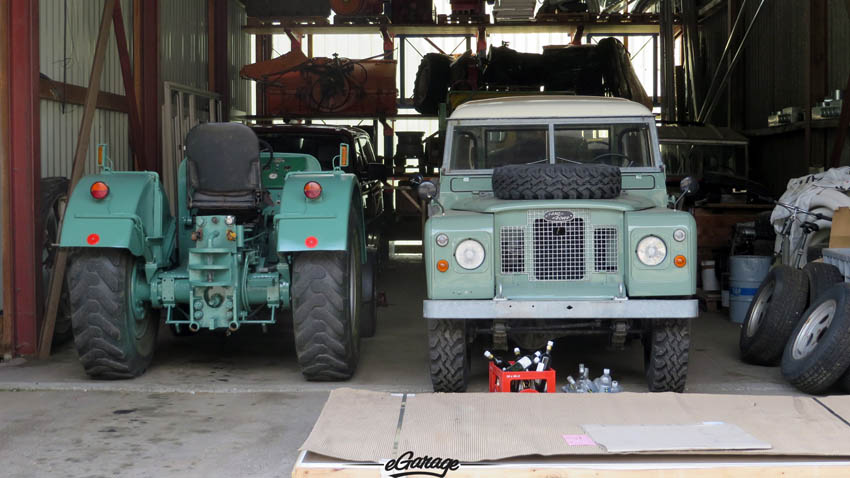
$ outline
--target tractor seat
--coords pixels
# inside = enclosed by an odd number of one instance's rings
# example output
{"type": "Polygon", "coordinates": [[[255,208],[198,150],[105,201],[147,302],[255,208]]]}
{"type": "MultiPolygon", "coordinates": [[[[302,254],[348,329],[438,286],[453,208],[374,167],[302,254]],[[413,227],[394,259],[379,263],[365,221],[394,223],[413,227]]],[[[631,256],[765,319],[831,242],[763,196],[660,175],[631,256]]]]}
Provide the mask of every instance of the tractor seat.
{"type": "Polygon", "coordinates": [[[235,211],[258,210],[262,191],[259,157],[259,141],[254,132],[246,126],[238,123],[205,123],[194,127],[188,134],[186,139],[187,175],[189,207],[210,213],[225,213],[235,211]]]}

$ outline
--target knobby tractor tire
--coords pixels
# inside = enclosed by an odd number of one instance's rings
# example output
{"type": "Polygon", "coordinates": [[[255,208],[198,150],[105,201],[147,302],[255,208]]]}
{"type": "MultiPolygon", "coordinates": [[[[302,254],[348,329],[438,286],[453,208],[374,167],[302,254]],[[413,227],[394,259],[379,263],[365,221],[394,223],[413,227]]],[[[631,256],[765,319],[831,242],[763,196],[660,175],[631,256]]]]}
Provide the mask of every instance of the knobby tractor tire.
{"type": "Polygon", "coordinates": [[[465,320],[428,320],[428,331],[430,371],[434,392],[465,392],[467,387],[470,363],[467,346],[466,325],[465,320]]]}
{"type": "Polygon", "coordinates": [[[450,66],[453,60],[449,56],[437,53],[430,53],[425,55],[420,63],[415,79],[413,99],[413,104],[416,111],[422,114],[437,114],[440,103],[446,101],[446,96],[448,92],[450,77],[450,66]]]}
{"type": "Polygon", "coordinates": [[[139,319],[131,309],[132,303],[131,293],[133,276],[137,268],[137,261],[128,251],[115,249],[84,249],[77,253],[70,265],[67,277],[71,306],[74,341],[82,365],[89,376],[100,379],[124,379],[139,376],[147,369],[153,357],[158,327],[158,315],[145,306],[139,319]]]}
{"type": "Polygon", "coordinates": [[[756,365],[776,365],[781,359],[785,346],[807,305],[809,294],[809,285],[807,275],[803,272],[785,265],[780,265],[771,269],[754,296],[750,305],[740,333],[739,347],[742,360],[756,365]]]}
{"type": "Polygon", "coordinates": [[[843,376],[850,366],[850,284],[840,283],[835,285],[820,295],[817,301],[809,307],[791,335],[783,354],[781,368],[783,376],[798,389],[807,393],[816,394],[824,393],[843,376]]]}
{"type": "Polygon", "coordinates": [[[362,284],[363,302],[360,325],[360,336],[364,338],[372,337],[376,334],[377,318],[377,273],[378,265],[377,252],[367,252],[368,259],[362,270],[362,284]]]}
{"type": "Polygon", "coordinates": [[[815,262],[810,262],[805,265],[802,270],[807,276],[809,287],[809,305],[814,304],[820,294],[831,288],[834,284],[844,282],[844,277],[838,268],[830,264],[815,262]]]}
{"type": "MultiPolygon", "coordinates": [[[[57,251],[58,236],[61,219],[60,210],[62,200],[67,200],[69,183],[69,179],[62,177],[50,177],[41,179],[41,202],[40,216],[43,222],[44,234],[42,253],[42,271],[45,296],[45,301],[48,295],[50,278],[53,270],[57,251]]],[[[73,338],[72,325],[67,283],[63,283],[54,329],[52,344],[56,346],[67,342],[73,338]]]]}
{"type": "Polygon", "coordinates": [[[494,194],[498,199],[519,200],[570,199],[610,199],[618,197],[621,192],[621,174],[618,167],[600,164],[533,164],[531,165],[511,165],[498,167],[493,170],[492,181],[494,194]]]}
{"type": "Polygon", "coordinates": [[[687,377],[690,343],[689,320],[681,320],[665,319],[648,321],[647,330],[644,335],[644,361],[647,384],[650,392],[684,392],[687,377]]]}
{"type": "Polygon", "coordinates": [[[348,248],[345,252],[329,251],[302,252],[294,255],[292,288],[293,322],[296,353],[302,373],[308,381],[335,381],[348,379],[354,374],[359,360],[360,320],[362,296],[361,258],[360,254],[361,242],[359,229],[352,224],[349,235],[348,248]]]}

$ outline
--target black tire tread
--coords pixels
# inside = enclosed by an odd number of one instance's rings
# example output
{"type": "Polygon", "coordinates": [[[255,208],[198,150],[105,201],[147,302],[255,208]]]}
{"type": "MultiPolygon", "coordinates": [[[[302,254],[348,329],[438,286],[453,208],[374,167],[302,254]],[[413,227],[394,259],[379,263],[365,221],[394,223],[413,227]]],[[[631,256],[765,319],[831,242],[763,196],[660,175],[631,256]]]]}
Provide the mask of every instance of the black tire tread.
{"type": "Polygon", "coordinates": [[[621,174],[619,168],[602,164],[534,164],[532,165],[510,165],[498,167],[493,170],[492,183],[494,194],[498,199],[517,200],[578,199],[613,199],[621,194],[621,174]]]}
{"type": "Polygon", "coordinates": [[[809,262],[802,269],[807,276],[809,287],[809,305],[814,304],[820,294],[831,288],[834,284],[844,282],[844,277],[838,268],[830,264],[818,262],[809,262]]]}
{"type": "MultiPolygon", "coordinates": [[[[41,179],[40,186],[41,199],[40,208],[40,216],[44,221],[51,213],[56,214],[57,226],[59,221],[58,212],[55,208],[58,201],[68,195],[69,181],[66,177],[50,177],[41,179]]],[[[54,347],[70,341],[73,337],[71,318],[69,292],[66,281],[63,286],[58,307],[52,342],[54,347]]],[[[46,240],[58,242],[58,236],[44,239],[46,240]]],[[[45,286],[45,301],[49,290],[45,286]]],[[[48,232],[45,226],[45,234],[48,232]]]]}
{"type": "Polygon", "coordinates": [[[754,364],[772,366],[780,362],[786,343],[808,304],[808,278],[804,272],[785,265],[779,265],[771,269],[754,296],[742,326],[739,341],[740,356],[743,361],[754,364]],[[768,305],[761,323],[752,337],[747,337],[747,330],[756,299],[771,279],[777,282],[771,301],[768,305]]]}
{"type": "MultiPolygon", "coordinates": [[[[149,353],[141,353],[130,343],[124,340],[129,333],[126,328],[127,312],[125,295],[128,288],[128,270],[133,264],[133,258],[124,250],[107,250],[91,249],[78,252],[70,265],[67,277],[72,315],[74,342],[85,371],[91,377],[101,379],[126,379],[142,375],[153,358],[153,344],[149,353]]],[[[154,324],[152,330],[154,343],[157,328],[154,324]]]]}
{"type": "Polygon", "coordinates": [[[690,342],[690,325],[688,320],[665,319],[652,321],[646,345],[646,376],[649,392],[683,392],[685,388],[688,370],[690,342]]]}
{"type": "Polygon", "coordinates": [[[465,392],[467,387],[468,373],[468,366],[465,324],[464,320],[428,320],[428,330],[430,373],[434,392],[465,392]]]}
{"type": "Polygon", "coordinates": [[[793,331],[785,348],[781,366],[783,377],[796,388],[809,394],[820,394],[829,390],[850,368],[850,284],[835,284],[834,286],[820,295],[819,299],[808,309],[793,331]],[[837,300],[837,308],[834,318],[815,349],[806,356],[798,360],[793,358],[792,351],[795,339],[802,329],[806,319],[822,302],[832,299],[837,300]]]}

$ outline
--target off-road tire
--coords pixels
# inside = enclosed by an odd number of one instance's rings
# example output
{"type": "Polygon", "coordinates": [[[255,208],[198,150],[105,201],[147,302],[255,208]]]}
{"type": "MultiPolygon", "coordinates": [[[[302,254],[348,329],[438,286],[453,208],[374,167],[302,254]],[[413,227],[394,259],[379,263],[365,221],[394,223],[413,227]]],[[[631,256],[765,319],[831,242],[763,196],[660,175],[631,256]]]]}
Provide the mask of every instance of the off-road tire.
{"type": "MultiPolygon", "coordinates": [[[[44,236],[42,260],[45,300],[47,300],[50,276],[52,273],[58,247],[52,246],[58,243],[58,236],[61,219],[60,210],[60,201],[67,200],[69,184],[69,179],[62,177],[51,177],[41,179],[40,188],[41,195],[40,214],[44,229],[44,236]]],[[[63,285],[55,323],[52,343],[54,347],[70,341],[73,337],[68,288],[66,281],[63,285]]]]}
{"type": "Polygon", "coordinates": [[[467,344],[466,325],[465,320],[427,320],[428,331],[430,371],[434,392],[465,392],[467,387],[470,361],[467,344]]]}
{"type": "Polygon", "coordinates": [[[806,308],[809,296],[807,275],[802,271],[782,264],[772,268],[761,284],[753,298],[742,326],[739,341],[740,354],[743,361],[754,364],[771,366],[775,365],[781,360],[784,349],[792,332],[806,308]],[[760,306],[761,296],[769,294],[766,302],[760,306]]]}
{"type": "Polygon", "coordinates": [[[354,374],[359,360],[360,319],[362,300],[360,264],[360,233],[358,228],[351,227],[347,251],[321,251],[301,252],[294,255],[292,288],[293,324],[297,359],[304,377],[311,381],[334,381],[347,380],[354,374]]]}
{"type": "Polygon", "coordinates": [[[450,78],[450,66],[453,60],[449,56],[437,53],[429,53],[423,57],[418,68],[415,80],[413,98],[413,104],[416,111],[422,114],[437,114],[440,102],[445,102],[448,91],[450,78]]]}
{"type": "Polygon", "coordinates": [[[600,164],[534,164],[532,165],[511,165],[498,167],[493,170],[492,183],[495,196],[500,199],[515,200],[577,199],[613,199],[621,194],[621,174],[618,167],[600,164]]]}
{"type": "Polygon", "coordinates": [[[373,337],[376,333],[377,319],[377,277],[378,263],[377,252],[367,252],[367,263],[363,266],[362,279],[363,306],[361,310],[360,331],[361,338],[373,337]]]}
{"type": "Polygon", "coordinates": [[[147,369],[153,357],[158,327],[159,314],[146,308],[144,318],[136,320],[130,308],[131,277],[137,261],[128,251],[116,249],[85,249],[77,252],[68,270],[67,278],[72,316],[74,341],[80,360],[87,374],[93,378],[102,379],[125,379],[139,376],[147,369]]]}
{"type": "Polygon", "coordinates": [[[802,269],[807,276],[809,285],[809,305],[814,304],[820,294],[831,288],[834,284],[844,282],[844,277],[838,268],[830,264],[818,262],[809,262],[802,269]]]}
{"type": "Polygon", "coordinates": [[[810,306],[793,331],[784,351],[781,367],[783,377],[801,391],[812,394],[824,393],[844,375],[850,366],[850,284],[835,284],[820,295],[817,301],[810,306]],[[825,316],[819,312],[821,305],[828,305],[831,301],[835,301],[832,321],[826,329],[820,333],[818,342],[806,355],[795,357],[794,352],[798,338],[805,343],[805,337],[812,335],[805,332],[810,321],[815,321],[825,316]]]}
{"type": "Polygon", "coordinates": [[[647,329],[644,334],[644,362],[647,384],[650,392],[684,392],[687,377],[690,342],[690,325],[689,320],[664,319],[647,321],[647,329]]]}

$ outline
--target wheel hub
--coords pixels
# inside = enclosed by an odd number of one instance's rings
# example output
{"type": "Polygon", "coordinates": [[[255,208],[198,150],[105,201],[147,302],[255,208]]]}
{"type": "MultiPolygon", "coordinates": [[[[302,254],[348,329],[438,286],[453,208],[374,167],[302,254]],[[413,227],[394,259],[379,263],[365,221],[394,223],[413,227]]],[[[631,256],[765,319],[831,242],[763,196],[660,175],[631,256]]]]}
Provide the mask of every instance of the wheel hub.
{"type": "Polygon", "coordinates": [[[751,338],[757,331],[775,292],[775,282],[771,280],[754,299],[753,312],[747,324],[746,335],[751,338]]]}
{"type": "Polygon", "coordinates": [[[799,360],[807,356],[815,349],[832,322],[837,308],[837,304],[835,300],[829,300],[820,304],[805,320],[803,326],[794,341],[792,348],[792,355],[794,359],[799,360]]]}

